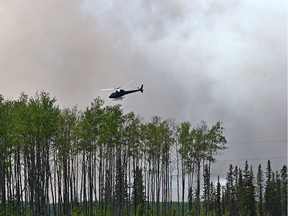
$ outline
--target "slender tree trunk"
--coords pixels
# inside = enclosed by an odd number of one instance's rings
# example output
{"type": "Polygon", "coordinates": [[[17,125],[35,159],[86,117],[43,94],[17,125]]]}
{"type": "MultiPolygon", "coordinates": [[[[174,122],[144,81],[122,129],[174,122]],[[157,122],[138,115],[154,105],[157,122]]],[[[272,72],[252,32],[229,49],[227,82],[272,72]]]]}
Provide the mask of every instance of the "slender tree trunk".
{"type": "Polygon", "coordinates": [[[196,205],[196,212],[198,216],[200,215],[200,178],[201,174],[200,173],[201,169],[200,160],[198,160],[197,163],[197,183],[196,196],[196,200],[197,204],[196,205]]]}
{"type": "Polygon", "coordinates": [[[89,215],[92,216],[93,214],[93,180],[92,176],[93,178],[92,169],[92,151],[91,148],[89,153],[88,151],[88,191],[89,207],[89,215]]]}
{"type": "Polygon", "coordinates": [[[179,181],[180,177],[179,159],[179,155],[178,142],[176,142],[176,154],[177,170],[177,181],[176,179],[177,183],[177,210],[178,208],[177,213],[178,216],[180,215],[180,185],[179,181]]]}
{"type": "Polygon", "coordinates": [[[185,171],[184,162],[182,159],[182,216],[184,216],[185,208],[184,210],[185,200],[185,171]]]}
{"type": "Polygon", "coordinates": [[[157,164],[157,172],[156,185],[157,189],[156,190],[156,198],[157,206],[156,204],[157,208],[157,216],[161,215],[160,214],[160,159],[158,159],[157,164]]]}

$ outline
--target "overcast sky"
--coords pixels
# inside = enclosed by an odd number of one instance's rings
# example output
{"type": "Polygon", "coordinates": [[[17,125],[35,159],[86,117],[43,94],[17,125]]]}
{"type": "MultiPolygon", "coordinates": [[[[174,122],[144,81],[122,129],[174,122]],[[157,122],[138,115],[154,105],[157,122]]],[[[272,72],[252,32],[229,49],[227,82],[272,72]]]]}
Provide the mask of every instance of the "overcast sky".
{"type": "Polygon", "coordinates": [[[189,121],[195,127],[202,119],[210,125],[222,120],[225,130],[225,135],[228,141],[228,149],[218,158],[219,162],[214,165],[215,174],[226,174],[229,162],[243,167],[246,159],[255,166],[262,162],[266,168],[267,159],[271,159],[273,168],[279,169],[287,162],[287,4],[285,0],[274,2],[270,0],[213,0],[169,0],[141,0],[132,1],[110,0],[24,0],[0,0],[0,93],[8,99],[17,99],[22,91],[33,97],[36,91],[46,90],[56,97],[59,105],[71,107],[77,104],[81,109],[89,106],[93,99],[99,96],[105,100],[106,105],[117,104],[108,98],[110,92],[100,92],[101,88],[117,87],[131,80],[136,80],[125,88],[133,89],[144,83],[144,94],[138,93],[127,96],[121,103],[125,113],[132,111],[149,121],[153,115],[174,119],[178,122],[189,121]]]}

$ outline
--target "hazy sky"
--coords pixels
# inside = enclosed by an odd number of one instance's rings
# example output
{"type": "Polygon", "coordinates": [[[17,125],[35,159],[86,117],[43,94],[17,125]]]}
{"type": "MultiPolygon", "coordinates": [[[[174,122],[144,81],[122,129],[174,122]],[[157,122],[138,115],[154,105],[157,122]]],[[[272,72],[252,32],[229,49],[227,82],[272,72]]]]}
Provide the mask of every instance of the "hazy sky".
{"type": "Polygon", "coordinates": [[[33,96],[37,90],[46,90],[56,97],[60,106],[72,106],[77,105],[82,108],[87,107],[98,96],[105,99],[106,105],[116,104],[108,98],[110,92],[102,92],[98,89],[116,87],[131,80],[136,81],[125,88],[133,89],[144,83],[144,94],[139,93],[127,96],[121,103],[125,112],[133,111],[148,121],[155,115],[174,119],[178,122],[189,121],[195,127],[202,119],[210,125],[222,120],[229,149],[218,158],[219,162],[214,165],[215,174],[226,174],[229,163],[238,164],[243,167],[246,159],[253,164],[265,163],[271,158],[272,166],[278,169],[287,162],[287,4],[285,0],[274,2],[270,0],[213,0],[170,0],[146,0],[138,1],[104,0],[82,0],[0,0],[0,93],[9,99],[17,99],[22,91],[33,96]]]}

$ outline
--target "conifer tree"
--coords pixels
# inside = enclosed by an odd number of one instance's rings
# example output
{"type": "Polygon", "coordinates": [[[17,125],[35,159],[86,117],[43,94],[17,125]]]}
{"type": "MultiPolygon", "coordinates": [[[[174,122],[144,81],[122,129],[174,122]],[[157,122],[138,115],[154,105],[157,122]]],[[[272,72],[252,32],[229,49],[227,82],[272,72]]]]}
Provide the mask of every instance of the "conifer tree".
{"type": "Polygon", "coordinates": [[[242,212],[245,211],[245,184],[244,179],[242,173],[242,171],[239,167],[238,172],[239,173],[238,184],[236,190],[237,209],[237,215],[240,214],[240,215],[244,213],[242,212]]]}
{"type": "Polygon", "coordinates": [[[247,181],[247,187],[246,185],[247,191],[247,197],[248,203],[247,201],[248,209],[248,215],[253,216],[257,215],[256,214],[256,206],[255,193],[254,178],[254,174],[252,165],[250,165],[250,170],[249,175],[247,181]]]}
{"type": "Polygon", "coordinates": [[[282,211],[281,200],[283,196],[283,189],[281,183],[280,175],[278,171],[276,171],[275,174],[275,189],[273,190],[276,190],[275,203],[275,213],[274,211],[275,216],[283,216],[281,215],[282,211]]]}
{"type": "Polygon", "coordinates": [[[211,193],[210,188],[210,174],[207,163],[204,167],[203,181],[204,181],[203,185],[203,189],[204,203],[205,215],[208,215],[208,213],[210,209],[210,200],[211,196],[210,191],[211,193]]]}
{"type": "Polygon", "coordinates": [[[216,197],[217,195],[216,200],[216,215],[218,216],[222,215],[221,206],[221,189],[220,178],[218,174],[217,182],[216,197]]]}
{"type": "Polygon", "coordinates": [[[285,164],[281,170],[281,175],[282,189],[283,193],[282,202],[282,215],[288,216],[287,215],[287,185],[288,187],[287,182],[288,184],[287,177],[287,167],[285,164]]]}
{"type": "Polygon", "coordinates": [[[242,215],[252,216],[256,215],[255,197],[254,180],[252,165],[249,170],[249,166],[247,160],[245,163],[245,167],[243,171],[243,175],[239,173],[239,182],[237,190],[237,195],[238,193],[237,199],[239,214],[242,215]]]}
{"type": "Polygon", "coordinates": [[[233,170],[233,166],[231,163],[229,166],[229,170],[227,174],[226,193],[226,200],[227,198],[226,208],[228,211],[230,216],[231,215],[235,215],[236,205],[236,191],[234,177],[233,170]]]}
{"type": "Polygon", "coordinates": [[[274,178],[274,174],[271,167],[271,163],[269,159],[267,163],[266,174],[265,191],[264,195],[265,201],[265,210],[266,214],[271,215],[273,214],[274,210],[275,191],[274,178]]]}
{"type": "Polygon", "coordinates": [[[261,164],[259,164],[258,169],[256,184],[257,184],[256,187],[256,196],[258,203],[258,214],[261,216],[265,215],[264,214],[263,209],[263,198],[264,184],[263,186],[264,182],[264,177],[263,172],[261,166],[261,164]]]}

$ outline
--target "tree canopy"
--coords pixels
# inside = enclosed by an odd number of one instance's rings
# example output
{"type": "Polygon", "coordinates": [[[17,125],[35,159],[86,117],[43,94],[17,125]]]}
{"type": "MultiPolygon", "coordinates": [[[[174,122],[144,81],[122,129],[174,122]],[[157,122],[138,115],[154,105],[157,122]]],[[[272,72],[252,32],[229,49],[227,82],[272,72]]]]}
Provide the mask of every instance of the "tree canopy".
{"type": "Polygon", "coordinates": [[[7,100],[0,94],[0,215],[152,215],[261,215],[266,214],[287,215],[287,166],[280,171],[272,172],[270,161],[268,161],[265,178],[261,166],[258,167],[257,177],[254,176],[253,167],[246,162],[244,170],[230,164],[226,185],[221,185],[219,178],[215,184],[211,178],[211,167],[216,161],[215,156],[220,151],[224,151],[227,147],[223,124],[221,120],[210,126],[204,120],[193,127],[191,122],[178,123],[173,120],[155,116],[148,122],[133,112],[125,113],[120,105],[105,106],[103,100],[97,98],[84,110],[80,110],[76,107],[60,109],[56,102],[56,98],[45,92],[41,92],[32,97],[22,93],[18,100],[7,100]]]}

